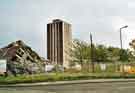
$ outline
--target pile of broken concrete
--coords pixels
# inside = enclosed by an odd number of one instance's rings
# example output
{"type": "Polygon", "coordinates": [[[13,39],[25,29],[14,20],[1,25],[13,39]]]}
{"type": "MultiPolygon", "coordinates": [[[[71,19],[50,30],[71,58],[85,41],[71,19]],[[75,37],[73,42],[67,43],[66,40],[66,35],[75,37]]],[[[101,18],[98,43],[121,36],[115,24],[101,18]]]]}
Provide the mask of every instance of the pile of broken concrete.
{"type": "Polygon", "coordinates": [[[27,74],[40,73],[44,72],[44,60],[42,60],[42,59],[39,55],[23,42],[24,41],[19,40],[19,41],[14,42],[5,47],[0,49],[0,59],[3,59],[7,61],[7,65],[6,63],[7,69],[6,67],[6,72],[8,75],[11,74],[15,75],[20,74],[27,74]]]}

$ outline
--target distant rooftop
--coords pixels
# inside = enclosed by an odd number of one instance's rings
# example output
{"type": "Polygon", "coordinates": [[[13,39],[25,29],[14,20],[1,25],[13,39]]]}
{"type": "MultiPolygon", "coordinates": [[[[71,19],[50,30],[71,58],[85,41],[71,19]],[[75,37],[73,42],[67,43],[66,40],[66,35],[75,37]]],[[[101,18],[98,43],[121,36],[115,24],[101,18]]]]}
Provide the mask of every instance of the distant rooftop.
{"type": "Polygon", "coordinates": [[[53,22],[62,22],[62,20],[60,19],[54,19],[53,22]]]}
{"type": "MultiPolygon", "coordinates": [[[[52,23],[63,22],[71,25],[71,24],[67,22],[60,19],[54,19],[53,18],[52,23]]],[[[51,24],[51,23],[50,22],[50,24],[51,24]]]]}

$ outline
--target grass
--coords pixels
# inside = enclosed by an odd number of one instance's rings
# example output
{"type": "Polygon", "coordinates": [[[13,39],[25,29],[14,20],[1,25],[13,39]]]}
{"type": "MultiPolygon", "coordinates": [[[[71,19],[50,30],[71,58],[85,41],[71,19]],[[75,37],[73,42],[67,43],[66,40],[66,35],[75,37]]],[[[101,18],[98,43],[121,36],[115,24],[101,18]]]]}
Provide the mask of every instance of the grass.
{"type": "Polygon", "coordinates": [[[73,74],[67,73],[51,73],[47,74],[43,74],[29,75],[18,75],[17,77],[11,76],[9,76],[5,78],[6,77],[0,77],[0,84],[11,84],[24,83],[28,83],[43,82],[49,82],[62,81],[66,81],[77,80],[81,80],[96,79],[107,79],[114,78],[112,79],[127,78],[135,78],[135,75],[131,74],[133,75],[126,74],[116,73],[71,73],[73,74]]]}

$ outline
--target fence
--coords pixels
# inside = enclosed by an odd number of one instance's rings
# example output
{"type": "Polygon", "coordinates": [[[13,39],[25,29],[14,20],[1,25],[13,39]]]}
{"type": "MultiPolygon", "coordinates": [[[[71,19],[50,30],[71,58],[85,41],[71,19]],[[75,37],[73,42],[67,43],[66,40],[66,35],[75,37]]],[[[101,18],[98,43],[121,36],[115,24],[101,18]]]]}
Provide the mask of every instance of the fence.
{"type": "Polygon", "coordinates": [[[93,62],[93,64],[89,62],[90,63],[86,62],[88,63],[84,63],[80,65],[81,69],[81,71],[88,72],[101,73],[101,72],[114,73],[118,73],[116,72],[120,73],[124,73],[122,72],[127,73],[135,73],[135,62],[110,62],[112,63],[108,62],[93,62]]]}

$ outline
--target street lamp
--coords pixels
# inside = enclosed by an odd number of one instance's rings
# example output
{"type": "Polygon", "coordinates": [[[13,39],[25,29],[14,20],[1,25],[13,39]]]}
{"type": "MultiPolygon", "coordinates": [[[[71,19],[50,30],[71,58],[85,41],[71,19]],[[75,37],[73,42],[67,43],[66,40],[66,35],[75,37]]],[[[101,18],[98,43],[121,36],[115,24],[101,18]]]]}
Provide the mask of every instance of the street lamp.
{"type": "Polygon", "coordinates": [[[127,28],[129,26],[127,25],[120,28],[120,39],[121,51],[123,47],[122,46],[122,30],[123,28],[127,28]]]}
{"type": "MultiPolygon", "coordinates": [[[[123,49],[122,42],[122,29],[129,27],[127,25],[120,28],[120,43],[121,47],[120,54],[120,60],[123,60],[122,54],[123,56],[123,52],[122,47],[123,49]]],[[[124,65],[122,68],[122,72],[124,72],[124,65]]]]}

